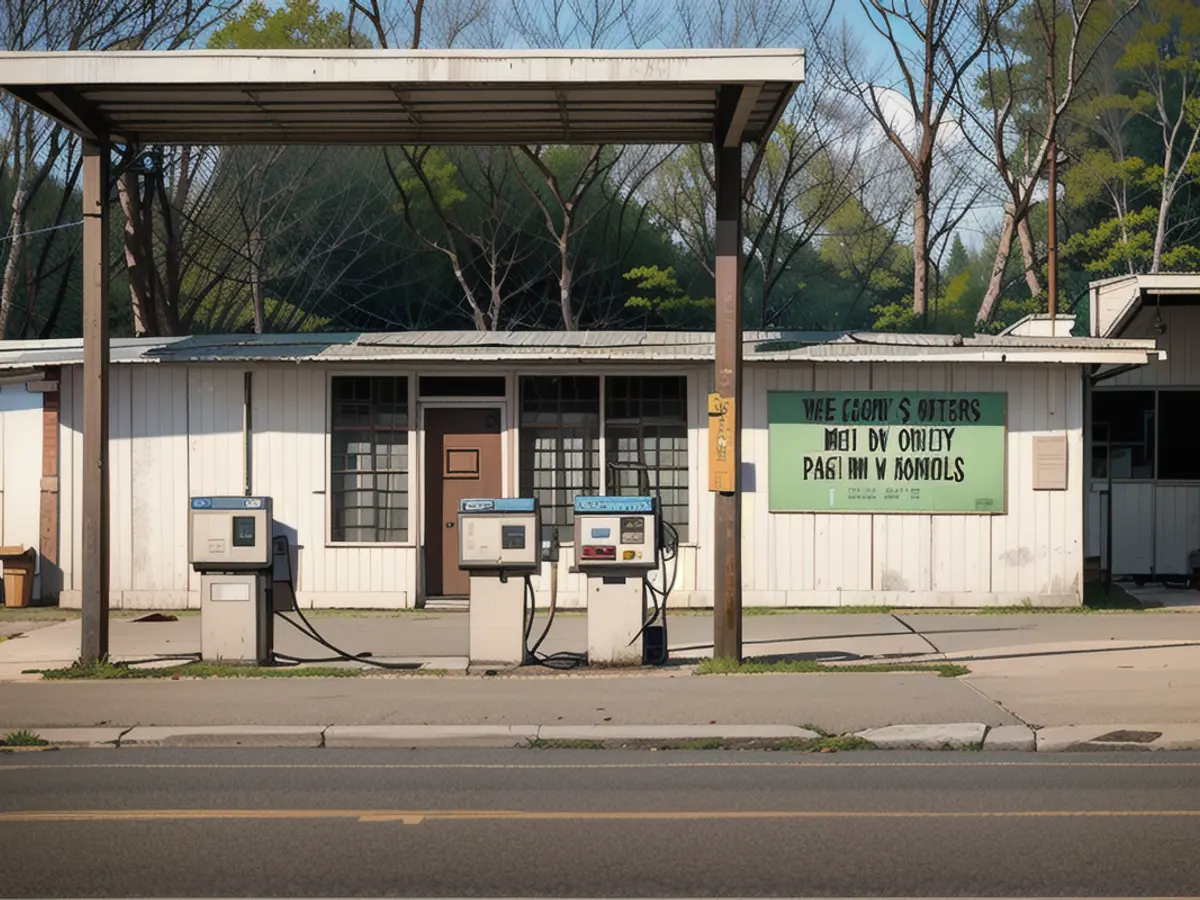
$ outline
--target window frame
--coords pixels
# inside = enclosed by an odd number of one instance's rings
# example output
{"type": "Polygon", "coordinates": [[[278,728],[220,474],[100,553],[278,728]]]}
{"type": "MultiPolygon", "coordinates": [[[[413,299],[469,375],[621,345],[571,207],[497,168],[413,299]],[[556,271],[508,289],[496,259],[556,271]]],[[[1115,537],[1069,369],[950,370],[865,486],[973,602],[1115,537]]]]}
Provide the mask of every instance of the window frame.
{"type": "MultiPolygon", "coordinates": [[[[633,374],[614,374],[613,378],[630,379],[643,379],[682,380],[682,391],[680,399],[683,411],[683,428],[685,439],[685,466],[671,466],[667,471],[684,472],[687,482],[683,489],[686,502],[681,506],[685,511],[684,522],[673,524],[686,530],[688,540],[680,542],[685,545],[691,542],[692,530],[693,444],[691,419],[689,405],[691,401],[690,382],[686,375],[676,375],[657,372],[643,373],[633,374]]],[[[657,429],[680,426],[678,421],[670,422],[661,416],[650,427],[645,424],[645,417],[639,416],[634,420],[637,437],[643,453],[647,427],[657,429]]],[[[608,412],[609,396],[609,381],[605,379],[603,402],[605,406],[604,424],[606,444],[608,440],[609,420],[608,412]]],[[[609,460],[606,456],[602,461],[602,481],[605,491],[609,490],[609,460]]],[[[644,395],[635,399],[632,393],[617,401],[643,403],[656,402],[654,398],[647,399],[644,395]]],[[[621,491],[620,475],[616,473],[612,491],[621,491]]],[[[649,489],[653,495],[662,490],[662,486],[657,484],[649,489]]],[[[679,485],[670,485],[667,489],[678,491],[679,485]]],[[[675,504],[670,508],[679,509],[682,504],[675,504]]],[[[664,402],[664,396],[657,398],[658,403],[664,402]]],[[[656,447],[655,454],[662,453],[661,448],[656,447]]],[[[665,519],[665,509],[660,511],[665,519]]]]}
{"type": "Polygon", "coordinates": [[[1200,386],[1186,385],[1122,385],[1117,387],[1094,388],[1089,392],[1086,421],[1087,461],[1087,476],[1091,485],[1100,485],[1108,483],[1108,475],[1093,475],[1092,468],[1098,447],[1108,447],[1107,441],[1096,441],[1094,433],[1097,422],[1095,416],[1095,396],[1099,394],[1128,393],[1151,393],[1154,397],[1154,441],[1153,472],[1150,477],[1112,477],[1113,484],[1149,484],[1194,486],[1200,484],[1200,478],[1161,478],[1160,456],[1162,448],[1161,417],[1161,394],[1166,393],[1200,393],[1200,386]]]}
{"type": "MultiPolygon", "coordinates": [[[[519,456],[515,459],[515,478],[519,486],[520,470],[520,378],[562,374],[578,377],[595,377],[599,379],[600,412],[598,446],[600,466],[597,476],[600,489],[605,489],[608,452],[606,402],[608,377],[636,377],[649,376],[676,377],[684,379],[684,401],[687,418],[688,451],[687,524],[689,539],[680,543],[680,547],[700,547],[698,532],[700,468],[699,448],[703,435],[697,440],[697,423],[692,421],[697,387],[709,375],[708,371],[676,365],[672,366],[617,366],[603,368],[592,365],[580,365],[563,369],[558,366],[540,368],[525,367],[513,369],[511,395],[514,411],[512,418],[513,452],[519,456]]],[[[559,546],[573,547],[574,541],[559,546]]]]}
{"type": "MultiPolygon", "coordinates": [[[[516,481],[514,493],[523,496],[525,486],[522,481],[525,470],[523,453],[524,445],[522,429],[524,414],[524,394],[523,389],[526,379],[560,379],[567,378],[595,381],[597,388],[593,449],[586,451],[577,451],[589,456],[594,453],[600,464],[590,472],[593,483],[598,486],[603,484],[603,396],[600,392],[603,388],[603,379],[599,376],[587,373],[563,372],[555,371],[532,374],[521,374],[515,380],[514,393],[517,410],[514,418],[516,425],[516,481]]],[[[556,528],[570,528],[572,533],[571,537],[559,540],[559,547],[573,545],[573,515],[571,524],[542,521],[543,539],[556,528]]],[[[531,426],[530,430],[535,432],[554,428],[560,436],[563,429],[561,425],[562,410],[560,405],[557,411],[558,421],[555,426],[531,426]]],[[[552,471],[557,475],[570,471],[587,472],[587,469],[559,469],[556,465],[552,471]]],[[[535,495],[540,489],[531,485],[530,489],[535,495]]],[[[543,516],[547,507],[540,506],[543,516]]],[[[561,508],[556,505],[555,509],[568,508],[565,503],[561,508]]],[[[560,446],[557,452],[561,455],[564,451],[560,446]]],[[[551,487],[550,491],[556,491],[560,488],[551,487]]]]}
{"type": "Polygon", "coordinates": [[[326,549],[351,548],[411,548],[419,546],[414,516],[419,514],[413,498],[420,502],[419,492],[414,492],[414,486],[420,483],[421,471],[420,459],[416,455],[416,446],[414,422],[416,395],[416,373],[410,369],[371,368],[337,368],[327,370],[325,380],[325,451],[322,469],[322,488],[319,493],[324,497],[325,517],[325,545],[326,549]],[[332,476],[333,448],[333,379],[346,377],[406,378],[407,441],[409,461],[405,488],[408,499],[407,539],[403,541],[335,541],[333,535],[333,499],[332,476]]]}

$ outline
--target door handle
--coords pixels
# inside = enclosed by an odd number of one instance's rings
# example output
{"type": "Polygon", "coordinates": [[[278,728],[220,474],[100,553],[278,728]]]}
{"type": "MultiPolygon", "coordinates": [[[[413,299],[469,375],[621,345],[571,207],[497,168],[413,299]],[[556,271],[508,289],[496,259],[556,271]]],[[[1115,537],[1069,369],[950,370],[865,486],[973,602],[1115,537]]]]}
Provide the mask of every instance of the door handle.
{"type": "Polygon", "coordinates": [[[445,522],[445,527],[449,529],[455,527],[455,524],[453,520],[445,522]]]}

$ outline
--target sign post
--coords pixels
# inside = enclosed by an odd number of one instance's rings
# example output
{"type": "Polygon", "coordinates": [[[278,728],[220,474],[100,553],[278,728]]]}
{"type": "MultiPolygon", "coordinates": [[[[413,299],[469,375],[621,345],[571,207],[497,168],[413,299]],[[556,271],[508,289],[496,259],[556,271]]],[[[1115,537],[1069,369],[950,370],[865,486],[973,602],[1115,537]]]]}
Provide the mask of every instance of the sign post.
{"type": "Polygon", "coordinates": [[[769,508],[774,512],[911,513],[996,514],[1005,513],[1006,441],[1006,394],[997,393],[853,392],[768,392],[769,508]]]}

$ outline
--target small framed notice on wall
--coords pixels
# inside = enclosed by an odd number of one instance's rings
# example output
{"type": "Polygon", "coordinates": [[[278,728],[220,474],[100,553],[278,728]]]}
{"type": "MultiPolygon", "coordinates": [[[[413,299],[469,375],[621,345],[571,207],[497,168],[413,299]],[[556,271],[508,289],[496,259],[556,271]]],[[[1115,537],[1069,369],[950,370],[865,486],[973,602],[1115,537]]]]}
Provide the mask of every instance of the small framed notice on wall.
{"type": "Polygon", "coordinates": [[[1068,490],[1068,447],[1066,435],[1053,436],[1034,436],[1033,441],[1033,477],[1035,490],[1068,490]]]}

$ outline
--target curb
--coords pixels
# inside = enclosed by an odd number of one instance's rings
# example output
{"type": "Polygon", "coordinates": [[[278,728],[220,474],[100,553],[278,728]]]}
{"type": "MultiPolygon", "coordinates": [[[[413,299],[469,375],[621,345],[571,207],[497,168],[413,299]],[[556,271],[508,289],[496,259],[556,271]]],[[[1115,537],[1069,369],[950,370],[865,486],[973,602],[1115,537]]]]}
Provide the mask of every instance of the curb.
{"type": "MultiPolygon", "coordinates": [[[[281,726],[235,725],[181,726],[121,726],[31,729],[50,744],[42,747],[0,747],[0,752],[21,752],[63,748],[238,748],[501,748],[534,747],[543,742],[595,746],[648,747],[690,741],[721,741],[731,748],[788,748],[798,741],[813,741],[823,736],[815,731],[789,725],[326,725],[281,726]]],[[[1051,726],[1035,730],[1024,725],[988,726],[983,723],[898,724],[855,732],[877,750],[970,750],[1050,753],[1127,750],[1200,750],[1200,724],[1051,726]]]]}

